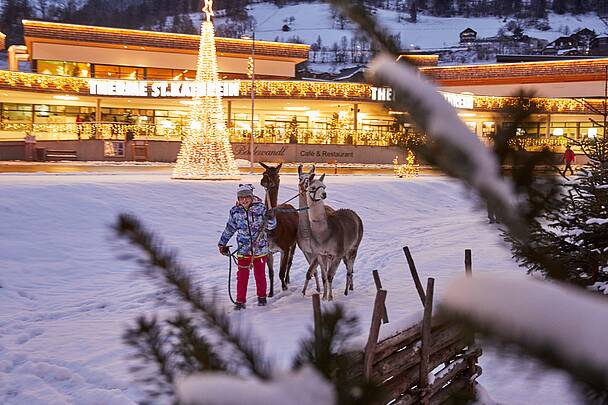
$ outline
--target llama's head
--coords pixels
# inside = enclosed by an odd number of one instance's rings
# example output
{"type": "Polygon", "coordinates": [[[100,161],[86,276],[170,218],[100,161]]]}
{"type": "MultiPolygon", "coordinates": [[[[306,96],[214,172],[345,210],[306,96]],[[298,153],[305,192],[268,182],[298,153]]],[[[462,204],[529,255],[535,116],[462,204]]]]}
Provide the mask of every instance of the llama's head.
{"type": "Polygon", "coordinates": [[[282,166],[282,163],[275,167],[269,166],[265,164],[260,162],[260,164],[265,170],[262,175],[261,185],[266,189],[274,189],[279,187],[280,177],[279,173],[282,166]]]}
{"type": "Polygon", "coordinates": [[[299,189],[301,193],[305,193],[308,188],[310,182],[311,182],[315,175],[315,166],[314,164],[308,173],[307,171],[307,173],[303,171],[303,166],[300,164],[298,167],[299,185],[299,189]]]}
{"type": "Polygon", "coordinates": [[[325,191],[326,187],[323,181],[325,176],[325,173],[316,179],[312,178],[308,185],[308,196],[313,202],[317,202],[326,199],[327,195],[325,191]]]}

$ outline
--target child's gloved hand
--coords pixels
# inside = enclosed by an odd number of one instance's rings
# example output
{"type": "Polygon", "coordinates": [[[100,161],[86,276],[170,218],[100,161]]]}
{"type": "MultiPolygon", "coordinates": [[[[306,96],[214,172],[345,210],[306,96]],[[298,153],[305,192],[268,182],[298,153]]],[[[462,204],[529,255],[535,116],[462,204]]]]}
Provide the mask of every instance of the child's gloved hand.
{"type": "Polygon", "coordinates": [[[228,247],[229,246],[222,245],[218,245],[218,247],[219,253],[225,256],[229,256],[230,255],[230,251],[228,247]]]}

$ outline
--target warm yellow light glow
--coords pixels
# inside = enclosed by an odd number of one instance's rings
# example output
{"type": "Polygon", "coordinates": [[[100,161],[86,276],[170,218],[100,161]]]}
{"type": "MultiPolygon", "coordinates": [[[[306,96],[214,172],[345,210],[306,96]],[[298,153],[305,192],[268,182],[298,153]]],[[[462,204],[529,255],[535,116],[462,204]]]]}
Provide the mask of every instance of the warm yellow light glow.
{"type": "Polygon", "coordinates": [[[463,117],[473,117],[477,115],[478,114],[472,113],[458,113],[458,116],[463,117]]]}
{"type": "MultiPolygon", "coordinates": [[[[213,95],[201,94],[197,93],[193,96],[190,112],[188,130],[182,142],[173,174],[174,179],[239,179],[239,172],[234,157],[225,123],[221,95],[217,93],[213,95]]],[[[211,10],[212,0],[205,0],[205,7],[206,19],[202,21],[201,32],[197,65],[196,82],[200,83],[219,82],[214,26],[210,19],[214,12],[211,10]]]]}
{"type": "Polygon", "coordinates": [[[79,100],[79,97],[75,96],[67,95],[57,95],[53,97],[53,98],[61,100],[72,101],[79,100]]]}
{"type": "Polygon", "coordinates": [[[556,136],[562,136],[564,135],[564,131],[563,128],[555,128],[553,131],[553,135],[556,136]]]}
{"type": "Polygon", "coordinates": [[[283,110],[294,111],[307,111],[311,109],[309,107],[301,106],[287,106],[283,108],[285,109],[283,110]]]}
{"type": "Polygon", "coordinates": [[[598,128],[594,127],[588,129],[588,138],[594,139],[592,138],[597,138],[598,128]]]}
{"type": "Polygon", "coordinates": [[[393,160],[393,167],[395,175],[400,178],[407,177],[405,178],[418,176],[420,171],[419,165],[415,163],[415,157],[414,153],[410,150],[408,150],[405,164],[399,164],[399,158],[397,155],[393,160]]]}

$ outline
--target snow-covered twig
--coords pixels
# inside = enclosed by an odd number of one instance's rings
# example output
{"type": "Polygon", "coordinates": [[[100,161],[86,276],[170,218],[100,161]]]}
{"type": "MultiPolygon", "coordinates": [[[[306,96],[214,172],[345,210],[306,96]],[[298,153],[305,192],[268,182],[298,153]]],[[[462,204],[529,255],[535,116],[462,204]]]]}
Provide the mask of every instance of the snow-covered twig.
{"type": "Polygon", "coordinates": [[[526,352],[535,356],[548,363],[566,370],[580,382],[597,391],[607,392],[608,388],[608,350],[604,347],[608,333],[608,302],[605,298],[586,293],[571,286],[549,283],[532,279],[517,279],[493,278],[480,276],[456,281],[451,284],[444,295],[440,305],[442,313],[462,319],[471,324],[475,329],[503,342],[516,344],[526,352]]]}
{"type": "Polygon", "coordinates": [[[313,404],[322,405],[332,405],[336,403],[336,394],[331,384],[317,373],[313,368],[308,366],[293,372],[289,372],[269,382],[265,382],[256,378],[240,379],[233,376],[219,373],[206,373],[188,376],[178,380],[176,386],[177,397],[180,404],[189,405],[197,405],[201,404],[210,405],[301,405],[313,404]]]}
{"type": "Polygon", "coordinates": [[[512,183],[500,175],[500,167],[494,154],[471,132],[457,115],[454,109],[437,91],[431,83],[421,78],[418,71],[413,67],[396,62],[390,54],[383,54],[374,59],[369,70],[370,78],[378,85],[391,86],[400,98],[398,102],[405,106],[418,126],[426,133],[431,143],[428,147],[439,165],[444,171],[461,179],[470,186],[500,214],[503,222],[519,235],[525,235],[525,225],[518,208],[517,199],[512,183]]]}

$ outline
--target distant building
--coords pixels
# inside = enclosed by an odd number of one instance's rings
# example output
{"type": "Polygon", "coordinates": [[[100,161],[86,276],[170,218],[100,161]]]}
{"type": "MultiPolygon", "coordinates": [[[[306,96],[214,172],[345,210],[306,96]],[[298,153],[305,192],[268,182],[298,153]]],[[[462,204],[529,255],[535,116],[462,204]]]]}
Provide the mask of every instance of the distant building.
{"type": "Polygon", "coordinates": [[[591,40],[589,48],[589,55],[608,55],[608,35],[604,35],[597,36],[591,40]]]}
{"type": "Polygon", "coordinates": [[[588,28],[584,28],[569,36],[562,36],[550,43],[543,49],[542,54],[547,55],[585,55],[589,54],[591,41],[596,37],[596,33],[588,28]]]}
{"type": "Polygon", "coordinates": [[[460,35],[460,43],[471,43],[476,41],[477,37],[477,32],[471,28],[467,28],[461,32],[460,35]]]}

